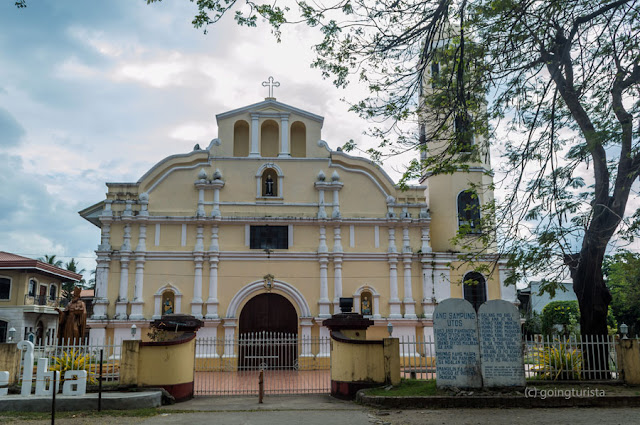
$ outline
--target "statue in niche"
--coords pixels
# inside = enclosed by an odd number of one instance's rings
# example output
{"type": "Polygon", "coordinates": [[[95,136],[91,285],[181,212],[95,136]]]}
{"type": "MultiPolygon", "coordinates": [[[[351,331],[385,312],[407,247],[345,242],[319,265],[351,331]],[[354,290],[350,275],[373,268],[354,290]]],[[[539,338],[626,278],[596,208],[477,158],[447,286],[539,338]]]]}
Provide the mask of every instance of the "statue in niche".
{"type": "Polygon", "coordinates": [[[163,293],[162,308],[162,315],[173,314],[174,312],[174,297],[172,292],[170,291],[166,291],[163,293]]]}
{"type": "Polygon", "coordinates": [[[265,182],[265,196],[274,196],[274,182],[271,176],[272,175],[268,175],[265,182]]]}
{"type": "Polygon", "coordinates": [[[57,309],[59,316],[58,335],[59,343],[62,344],[70,342],[73,343],[80,343],[84,337],[86,326],[86,307],[84,301],[80,300],[81,287],[75,287],[73,291],[73,297],[63,312],[59,309],[57,309]]]}
{"type": "Polygon", "coordinates": [[[368,292],[363,292],[361,295],[361,314],[364,316],[372,315],[371,302],[371,294],[368,292]]]}
{"type": "Polygon", "coordinates": [[[169,314],[173,314],[173,305],[170,299],[167,298],[164,302],[163,309],[163,315],[169,314]]]}

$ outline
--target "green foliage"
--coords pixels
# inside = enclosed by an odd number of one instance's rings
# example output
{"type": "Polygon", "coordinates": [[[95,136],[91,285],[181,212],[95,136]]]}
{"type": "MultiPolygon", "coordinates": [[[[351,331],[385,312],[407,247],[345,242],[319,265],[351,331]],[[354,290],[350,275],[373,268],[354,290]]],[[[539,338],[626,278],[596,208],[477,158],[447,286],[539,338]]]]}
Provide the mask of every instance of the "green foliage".
{"type": "Polygon", "coordinates": [[[623,323],[629,325],[629,334],[634,335],[640,333],[640,254],[628,252],[621,252],[605,258],[604,267],[604,272],[606,276],[606,282],[612,296],[611,308],[615,319],[617,323],[608,323],[609,326],[616,330],[618,325],[623,323]]]}
{"type": "Polygon", "coordinates": [[[87,382],[93,384],[97,383],[94,372],[92,369],[92,359],[91,355],[82,353],[80,350],[72,349],[67,351],[63,352],[61,356],[53,358],[53,364],[49,369],[53,371],[59,371],[63,379],[66,370],[87,370],[87,382]]]}
{"type": "Polygon", "coordinates": [[[541,318],[541,330],[544,335],[553,335],[559,333],[564,336],[577,335],[577,326],[580,314],[577,301],[552,301],[543,308],[541,318]],[[554,325],[560,325],[563,329],[558,332],[554,325]]]}
{"type": "Polygon", "coordinates": [[[531,317],[527,318],[523,326],[523,335],[528,336],[538,335],[542,333],[542,327],[541,316],[534,311],[531,317]]]}
{"type": "Polygon", "coordinates": [[[559,341],[554,341],[554,345],[536,348],[534,352],[535,365],[531,369],[538,374],[535,376],[539,379],[566,380],[577,380],[581,379],[582,363],[582,356],[578,349],[572,346],[569,341],[563,343],[559,341]]]}

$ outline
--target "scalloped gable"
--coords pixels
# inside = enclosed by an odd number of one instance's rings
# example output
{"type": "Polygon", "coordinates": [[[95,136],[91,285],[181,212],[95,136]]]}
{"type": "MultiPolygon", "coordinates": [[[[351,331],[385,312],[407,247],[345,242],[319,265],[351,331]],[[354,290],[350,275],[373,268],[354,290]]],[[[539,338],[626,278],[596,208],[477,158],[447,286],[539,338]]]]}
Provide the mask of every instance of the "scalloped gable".
{"type": "Polygon", "coordinates": [[[264,101],[226,112],[222,113],[216,115],[216,120],[218,124],[222,121],[231,117],[249,112],[260,112],[267,113],[271,112],[276,113],[283,112],[287,112],[295,114],[319,123],[321,127],[324,121],[324,117],[303,110],[277,101],[274,99],[266,99],[264,101]]]}

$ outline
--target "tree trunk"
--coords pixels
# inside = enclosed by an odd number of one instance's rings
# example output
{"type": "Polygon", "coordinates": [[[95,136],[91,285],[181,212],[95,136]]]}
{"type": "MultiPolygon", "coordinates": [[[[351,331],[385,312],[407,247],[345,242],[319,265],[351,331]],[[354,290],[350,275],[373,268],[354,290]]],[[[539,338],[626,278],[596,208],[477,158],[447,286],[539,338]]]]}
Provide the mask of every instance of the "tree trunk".
{"type": "Polygon", "coordinates": [[[579,255],[572,256],[570,267],[572,271],[573,287],[578,299],[580,314],[580,321],[582,348],[582,379],[611,379],[608,365],[609,349],[606,343],[608,335],[607,321],[608,307],[611,301],[611,295],[604,282],[602,270],[602,264],[605,250],[585,244],[579,255]]]}

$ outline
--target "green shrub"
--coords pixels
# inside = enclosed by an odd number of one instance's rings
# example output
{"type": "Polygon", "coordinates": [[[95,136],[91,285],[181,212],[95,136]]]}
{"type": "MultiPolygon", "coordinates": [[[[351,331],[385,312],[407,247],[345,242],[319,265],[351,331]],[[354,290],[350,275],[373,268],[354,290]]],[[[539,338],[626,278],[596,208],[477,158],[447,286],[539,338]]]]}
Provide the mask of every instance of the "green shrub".
{"type": "Polygon", "coordinates": [[[541,322],[541,330],[544,335],[550,335],[559,334],[566,336],[578,334],[578,327],[580,315],[577,301],[553,301],[545,306],[542,311],[541,322]],[[563,329],[559,332],[554,325],[560,325],[563,329]]]}
{"type": "Polygon", "coordinates": [[[581,376],[582,366],[582,355],[578,349],[570,345],[569,341],[563,343],[559,341],[554,341],[554,345],[536,348],[534,352],[535,366],[531,369],[537,373],[536,378],[541,379],[564,380],[579,380],[581,376]]]}

